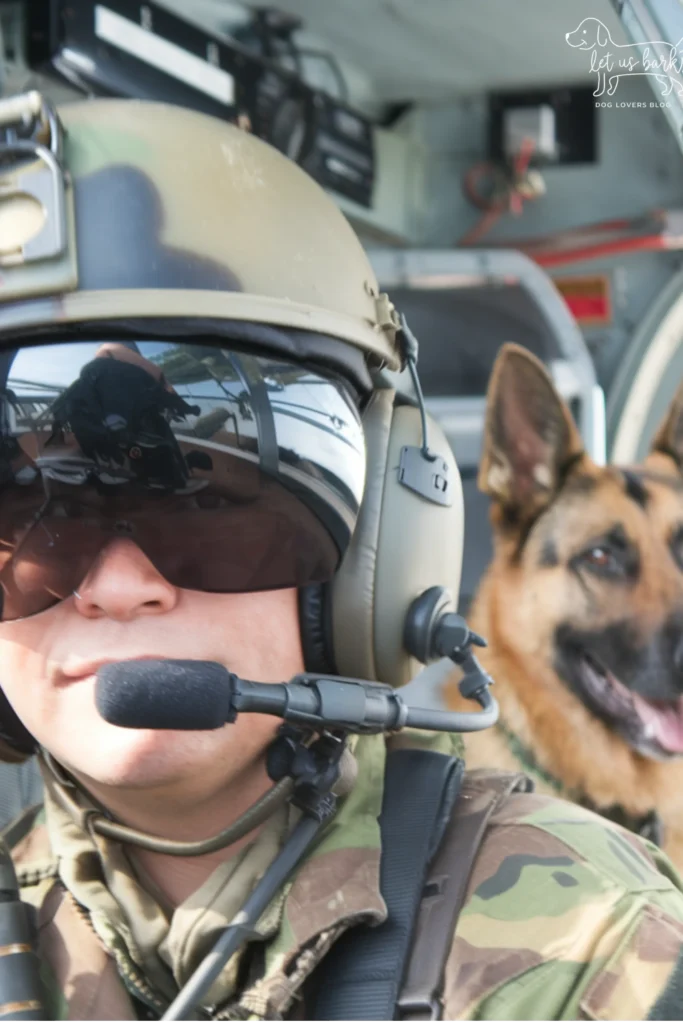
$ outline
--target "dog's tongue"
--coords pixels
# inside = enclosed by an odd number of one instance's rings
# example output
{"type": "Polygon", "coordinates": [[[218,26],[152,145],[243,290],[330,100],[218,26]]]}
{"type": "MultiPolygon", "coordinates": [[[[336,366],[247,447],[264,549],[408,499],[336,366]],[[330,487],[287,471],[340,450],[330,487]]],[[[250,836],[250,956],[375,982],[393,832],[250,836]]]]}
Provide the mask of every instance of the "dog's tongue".
{"type": "Polygon", "coordinates": [[[650,737],[655,739],[663,749],[672,754],[683,754],[683,700],[676,703],[658,704],[650,703],[634,693],[633,698],[633,704],[650,737]]]}

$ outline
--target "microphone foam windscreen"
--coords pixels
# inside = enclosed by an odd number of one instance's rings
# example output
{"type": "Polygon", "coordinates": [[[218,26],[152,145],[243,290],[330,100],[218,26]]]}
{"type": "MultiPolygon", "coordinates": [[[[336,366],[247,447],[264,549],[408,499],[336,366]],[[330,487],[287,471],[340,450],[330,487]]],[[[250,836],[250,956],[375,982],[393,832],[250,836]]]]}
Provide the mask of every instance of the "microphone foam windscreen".
{"type": "Polygon", "coordinates": [[[95,700],[98,711],[107,722],[124,728],[190,730],[212,730],[222,727],[230,716],[232,689],[232,677],[225,667],[215,662],[184,660],[148,660],[124,661],[105,665],[97,673],[95,700]]]}

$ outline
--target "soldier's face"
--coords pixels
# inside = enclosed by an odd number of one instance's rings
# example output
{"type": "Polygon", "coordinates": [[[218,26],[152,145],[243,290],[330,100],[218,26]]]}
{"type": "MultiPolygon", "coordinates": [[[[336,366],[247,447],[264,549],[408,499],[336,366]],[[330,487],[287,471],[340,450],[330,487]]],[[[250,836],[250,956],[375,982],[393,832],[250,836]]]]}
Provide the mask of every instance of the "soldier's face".
{"type": "Polygon", "coordinates": [[[277,730],[280,721],[269,716],[243,715],[234,724],[212,732],[161,732],[123,729],[107,724],[99,715],[94,704],[95,674],[103,663],[143,657],[202,659],[220,662],[242,677],[268,682],[282,681],[303,670],[296,590],[218,595],[178,589],[170,585],[132,541],[118,538],[105,549],[72,596],[38,615],[0,625],[0,677],[6,695],[28,729],[55,758],[82,778],[108,786],[154,788],[196,777],[207,790],[227,785],[257,759],[277,730]]]}

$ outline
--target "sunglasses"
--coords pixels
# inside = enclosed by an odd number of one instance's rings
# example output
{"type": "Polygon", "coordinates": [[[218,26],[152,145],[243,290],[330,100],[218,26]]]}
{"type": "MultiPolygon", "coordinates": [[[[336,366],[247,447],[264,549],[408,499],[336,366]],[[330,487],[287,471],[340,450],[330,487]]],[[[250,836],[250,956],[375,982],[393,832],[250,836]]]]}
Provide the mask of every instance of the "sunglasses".
{"type": "Polygon", "coordinates": [[[134,350],[83,343],[20,349],[11,366],[2,407],[0,446],[0,586],[2,590],[2,622],[38,614],[76,592],[113,543],[134,543],[168,582],[179,588],[215,593],[246,592],[305,586],[329,580],[339,566],[356,522],[364,483],[365,450],[358,412],[344,385],[289,362],[189,344],[140,342],[134,350]]]}

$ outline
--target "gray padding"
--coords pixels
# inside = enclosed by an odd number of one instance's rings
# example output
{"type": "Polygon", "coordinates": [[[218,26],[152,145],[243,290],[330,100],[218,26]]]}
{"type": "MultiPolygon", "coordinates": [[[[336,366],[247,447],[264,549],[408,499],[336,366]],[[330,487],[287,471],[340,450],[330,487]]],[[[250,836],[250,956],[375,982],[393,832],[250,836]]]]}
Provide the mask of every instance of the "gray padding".
{"type": "Polygon", "coordinates": [[[452,507],[437,506],[400,484],[397,478],[401,447],[422,444],[419,410],[406,406],[393,409],[394,391],[377,391],[364,417],[368,462],[368,473],[362,509],[352,543],[333,584],[332,608],[334,655],[339,673],[345,675],[385,682],[398,687],[415,677],[421,666],[404,651],[402,638],[406,613],[413,599],[431,586],[446,586],[457,600],[461,574],[464,520],[462,489],[455,458],[441,428],[429,418],[429,447],[449,463],[453,492],[452,507]]]}
{"type": "Polygon", "coordinates": [[[362,505],[352,542],[332,585],[332,631],[335,663],[340,674],[370,680],[376,680],[373,619],[376,560],[387,451],[393,414],[394,390],[388,389],[375,392],[364,414],[363,421],[367,455],[367,475],[362,505]]]}
{"type": "Polygon", "coordinates": [[[450,590],[457,604],[461,573],[464,527],[464,509],[461,481],[454,455],[441,428],[429,418],[429,449],[448,462],[454,503],[449,507],[432,503],[398,482],[398,470],[401,448],[405,445],[418,445],[422,442],[419,410],[406,406],[394,410],[388,456],[378,543],[375,588],[375,658],[378,680],[398,687],[413,679],[422,666],[403,649],[402,637],[406,613],[413,600],[431,586],[444,586],[450,590]]]}

